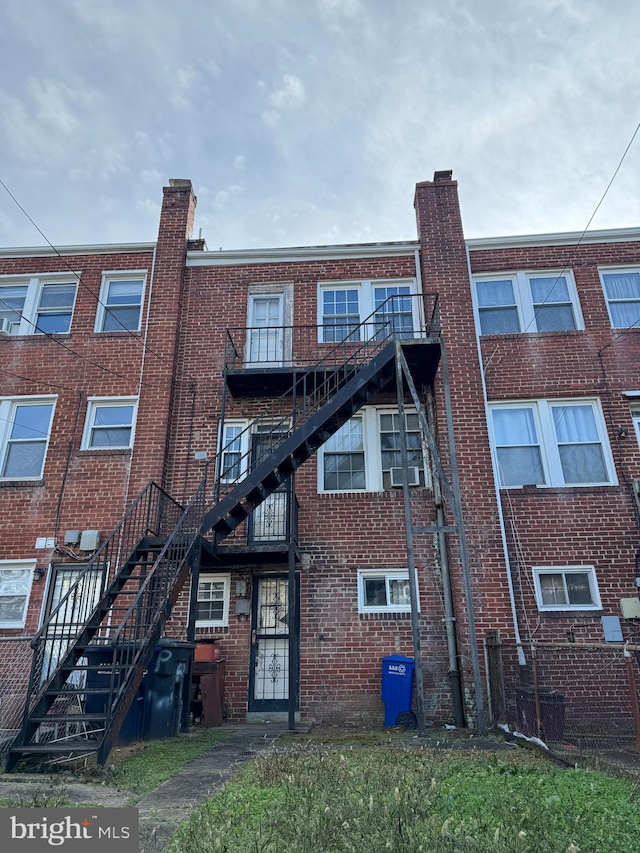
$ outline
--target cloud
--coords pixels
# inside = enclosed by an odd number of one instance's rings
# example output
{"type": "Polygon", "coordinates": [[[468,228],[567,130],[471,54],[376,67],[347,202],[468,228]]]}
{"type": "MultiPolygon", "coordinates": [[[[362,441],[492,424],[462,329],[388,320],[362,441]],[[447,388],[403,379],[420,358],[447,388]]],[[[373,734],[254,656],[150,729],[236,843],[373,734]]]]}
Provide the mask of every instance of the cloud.
{"type": "Polygon", "coordinates": [[[305,88],[303,83],[300,78],[292,74],[285,74],[282,79],[282,84],[280,88],[271,92],[267,102],[270,109],[263,111],[263,122],[268,126],[272,127],[277,125],[283,112],[300,108],[305,103],[306,97],[305,88]]]}

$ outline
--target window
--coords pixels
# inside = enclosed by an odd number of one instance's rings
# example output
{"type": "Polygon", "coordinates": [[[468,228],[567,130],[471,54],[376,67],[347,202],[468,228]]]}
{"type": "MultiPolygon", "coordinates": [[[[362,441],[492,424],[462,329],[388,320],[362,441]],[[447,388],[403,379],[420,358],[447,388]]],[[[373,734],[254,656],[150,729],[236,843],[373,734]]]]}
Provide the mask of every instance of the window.
{"type": "Polygon", "coordinates": [[[36,560],[18,560],[12,561],[0,560],[0,628],[21,628],[25,625],[26,614],[33,578],[33,574],[36,564],[36,560]]]}
{"type": "Polygon", "coordinates": [[[197,599],[196,627],[224,627],[228,626],[230,592],[230,575],[210,574],[204,574],[199,577],[197,599]]]}
{"type": "Polygon", "coordinates": [[[0,277],[0,327],[8,335],[54,334],[69,333],[77,289],[77,281],[61,280],[59,274],[54,277],[46,275],[10,281],[0,277]]]}
{"type": "Polygon", "coordinates": [[[364,338],[382,340],[392,337],[399,338],[412,338],[421,327],[416,282],[412,279],[381,281],[372,280],[340,283],[323,283],[319,284],[318,313],[318,322],[321,331],[320,340],[325,343],[334,343],[347,340],[358,341],[364,338]],[[363,328],[359,327],[366,319],[368,324],[363,328]]]}
{"type": "Polygon", "coordinates": [[[81,449],[85,450],[96,449],[127,449],[133,447],[135,417],[137,408],[137,398],[89,398],[88,403],[86,420],[81,449]]]}
{"type": "Polygon", "coordinates": [[[248,433],[247,429],[248,423],[244,421],[224,423],[222,445],[220,479],[221,483],[232,483],[242,478],[247,469],[247,447],[248,433]]]}
{"type": "Polygon", "coordinates": [[[49,440],[55,397],[39,398],[21,398],[0,400],[0,480],[18,480],[41,479],[49,440]]]}
{"type": "Polygon", "coordinates": [[[640,326],[640,270],[629,269],[600,272],[612,326],[616,328],[628,328],[640,326]]]}
{"type": "Polygon", "coordinates": [[[516,487],[531,484],[542,486],[604,485],[616,483],[615,472],[599,403],[595,400],[550,401],[540,400],[526,403],[495,404],[491,408],[491,421],[495,453],[502,487],[516,487]]]}
{"type": "Polygon", "coordinates": [[[594,566],[571,566],[567,567],[533,567],[534,584],[538,608],[541,611],[576,610],[596,610],[601,608],[601,604],[594,566]]]}
{"type": "MultiPolygon", "coordinates": [[[[400,421],[398,411],[387,407],[366,407],[348,421],[318,449],[318,491],[323,492],[366,491],[379,491],[392,488],[391,471],[401,466],[400,437],[400,421]]],[[[425,486],[425,466],[417,412],[405,412],[406,421],[409,467],[417,469],[417,484],[425,486]]]]}
{"type": "Polygon", "coordinates": [[[408,570],[367,569],[358,571],[358,612],[363,613],[410,613],[411,607],[408,570]]]}
{"type": "Polygon", "coordinates": [[[639,445],[640,443],[640,404],[636,404],[631,407],[631,414],[635,432],[639,445]]]}
{"type": "Polygon", "coordinates": [[[543,274],[519,272],[502,276],[480,277],[474,281],[480,331],[481,335],[505,334],[532,331],[565,331],[583,327],[579,309],[579,303],[573,279],[568,272],[543,274]]]}
{"type": "Polygon", "coordinates": [[[143,294],[145,280],[144,273],[128,273],[126,274],[104,274],[100,294],[100,300],[97,313],[95,331],[101,332],[126,331],[139,331],[140,325],[143,294]]]}

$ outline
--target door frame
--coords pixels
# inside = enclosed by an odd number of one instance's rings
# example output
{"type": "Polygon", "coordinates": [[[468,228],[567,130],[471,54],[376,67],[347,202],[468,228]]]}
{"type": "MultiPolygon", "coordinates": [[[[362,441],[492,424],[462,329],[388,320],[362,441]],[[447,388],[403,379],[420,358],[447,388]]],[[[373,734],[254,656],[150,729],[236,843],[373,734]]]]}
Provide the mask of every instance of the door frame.
{"type": "Polygon", "coordinates": [[[255,574],[252,580],[252,594],[250,632],[250,644],[248,694],[248,712],[285,712],[289,710],[289,702],[292,690],[295,698],[295,708],[299,711],[299,684],[300,680],[299,663],[300,617],[300,574],[296,570],[295,579],[295,587],[296,605],[295,609],[296,619],[292,630],[286,635],[279,635],[288,638],[288,659],[292,658],[294,667],[293,678],[289,677],[289,692],[286,698],[273,700],[254,698],[255,686],[256,660],[260,637],[257,633],[258,609],[258,593],[260,581],[278,579],[288,585],[288,576],[285,570],[276,572],[255,574]]]}
{"type": "Polygon", "coordinates": [[[273,367],[284,366],[291,363],[292,357],[292,332],[291,328],[293,321],[293,285],[288,283],[271,284],[255,284],[249,286],[247,298],[247,329],[245,345],[245,365],[254,366],[273,367]],[[280,346],[282,353],[282,357],[279,361],[275,360],[263,362],[253,362],[249,361],[251,354],[251,336],[253,305],[256,298],[279,298],[281,307],[281,335],[280,346]]]}

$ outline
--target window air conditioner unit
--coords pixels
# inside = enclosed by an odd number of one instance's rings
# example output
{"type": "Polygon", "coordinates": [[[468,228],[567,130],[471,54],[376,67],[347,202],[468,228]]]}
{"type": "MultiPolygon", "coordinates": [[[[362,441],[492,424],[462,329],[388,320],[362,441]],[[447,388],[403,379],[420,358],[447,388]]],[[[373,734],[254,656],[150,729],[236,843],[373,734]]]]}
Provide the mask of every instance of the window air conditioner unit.
{"type": "Polygon", "coordinates": [[[11,322],[8,318],[0,318],[0,335],[10,336],[12,333],[13,324],[11,322]]]}
{"type": "MultiPolygon", "coordinates": [[[[406,469],[407,477],[407,482],[409,486],[419,486],[420,484],[419,468],[411,466],[406,469]]],[[[390,469],[390,479],[392,487],[402,487],[403,482],[403,469],[399,467],[390,469]]]]}

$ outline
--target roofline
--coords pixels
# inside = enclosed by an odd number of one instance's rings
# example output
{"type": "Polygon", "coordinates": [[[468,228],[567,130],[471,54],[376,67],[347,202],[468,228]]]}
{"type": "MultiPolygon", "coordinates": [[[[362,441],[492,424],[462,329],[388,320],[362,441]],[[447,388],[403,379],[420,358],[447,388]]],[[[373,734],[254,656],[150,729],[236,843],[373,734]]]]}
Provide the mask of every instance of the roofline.
{"type": "Polygon", "coordinates": [[[61,256],[93,255],[98,254],[134,254],[144,252],[151,252],[157,247],[155,243],[112,244],[96,244],[61,246],[54,247],[48,246],[8,248],[0,248],[0,258],[56,257],[61,256]]]}
{"type": "Polygon", "coordinates": [[[574,246],[581,244],[626,242],[640,242],[640,228],[625,228],[587,231],[583,232],[570,232],[479,238],[465,240],[470,252],[484,250],[552,246],[574,246]]]}
{"type": "Polygon", "coordinates": [[[226,266],[273,263],[316,261],[361,258],[412,256],[419,247],[419,241],[402,241],[402,242],[296,247],[266,248],[210,251],[191,251],[187,253],[186,266],[226,266]]]}

